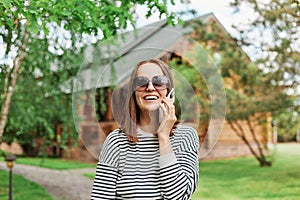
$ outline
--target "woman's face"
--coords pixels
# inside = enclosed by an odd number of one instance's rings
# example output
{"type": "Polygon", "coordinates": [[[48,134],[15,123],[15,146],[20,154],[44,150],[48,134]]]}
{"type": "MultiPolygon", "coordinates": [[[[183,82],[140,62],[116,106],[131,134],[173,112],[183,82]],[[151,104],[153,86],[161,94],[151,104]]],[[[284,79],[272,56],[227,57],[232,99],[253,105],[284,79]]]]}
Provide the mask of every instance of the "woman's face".
{"type": "Polygon", "coordinates": [[[155,85],[155,84],[157,80],[161,81],[161,77],[161,76],[165,76],[164,75],[161,69],[157,64],[153,63],[145,63],[138,68],[136,77],[141,78],[139,77],[144,77],[148,79],[146,80],[151,80],[146,87],[143,87],[139,88],[135,91],[136,101],[141,111],[144,112],[154,111],[158,109],[159,108],[163,98],[165,97],[167,93],[167,89],[163,87],[155,85]],[[154,83],[150,82],[153,81],[154,83]]]}

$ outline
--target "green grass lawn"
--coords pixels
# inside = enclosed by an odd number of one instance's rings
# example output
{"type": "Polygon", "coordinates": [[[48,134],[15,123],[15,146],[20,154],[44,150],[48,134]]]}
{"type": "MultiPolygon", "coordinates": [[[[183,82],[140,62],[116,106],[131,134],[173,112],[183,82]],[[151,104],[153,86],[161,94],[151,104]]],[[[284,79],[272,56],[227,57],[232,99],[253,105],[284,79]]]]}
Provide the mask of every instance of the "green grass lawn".
{"type": "Polygon", "coordinates": [[[191,200],[218,200],[222,199],[235,200],[245,199],[258,200],[264,200],[268,199],[277,200],[296,200],[300,199],[300,144],[280,144],[276,147],[277,151],[274,162],[272,167],[260,167],[257,161],[253,158],[241,158],[229,160],[215,161],[204,161],[200,162],[200,177],[198,187],[191,200]]]}
{"type": "MultiPolygon", "coordinates": [[[[300,144],[279,144],[276,148],[275,161],[272,167],[260,167],[258,162],[253,158],[239,158],[227,160],[213,161],[200,161],[200,177],[198,186],[191,200],[241,200],[245,199],[250,200],[296,200],[300,199],[300,144]]],[[[88,177],[94,178],[95,174],[83,174],[88,177]]]]}
{"type": "MultiPolygon", "coordinates": [[[[241,200],[245,199],[249,200],[298,200],[300,196],[300,144],[278,144],[276,156],[272,167],[260,167],[257,161],[253,158],[238,158],[229,160],[211,161],[200,161],[200,177],[197,189],[193,196],[192,200],[241,200]]],[[[42,187],[25,179],[20,176],[14,174],[14,200],[28,199],[35,200],[52,199],[42,187]]],[[[89,164],[77,162],[56,159],[22,158],[18,158],[17,163],[34,165],[56,169],[70,169],[87,167],[96,168],[96,164],[89,164]]],[[[0,170],[0,200],[7,200],[8,188],[8,172],[0,170]]],[[[93,179],[95,174],[83,174],[93,179]]]]}
{"type": "Polygon", "coordinates": [[[94,179],[94,178],[96,174],[97,173],[86,173],[82,174],[82,175],[89,178],[94,179]]]}
{"type": "Polygon", "coordinates": [[[21,157],[16,159],[16,164],[23,164],[36,166],[53,169],[61,170],[70,169],[89,168],[95,168],[96,170],[96,164],[84,163],[75,161],[65,160],[54,158],[35,158],[21,157]]]}
{"type": "MultiPolygon", "coordinates": [[[[37,184],[33,182],[27,180],[21,176],[14,174],[13,175],[13,199],[16,200],[53,200],[53,199],[45,189],[37,184]]],[[[8,200],[8,196],[9,188],[8,190],[9,184],[9,173],[6,171],[0,170],[0,200],[8,200]]]]}

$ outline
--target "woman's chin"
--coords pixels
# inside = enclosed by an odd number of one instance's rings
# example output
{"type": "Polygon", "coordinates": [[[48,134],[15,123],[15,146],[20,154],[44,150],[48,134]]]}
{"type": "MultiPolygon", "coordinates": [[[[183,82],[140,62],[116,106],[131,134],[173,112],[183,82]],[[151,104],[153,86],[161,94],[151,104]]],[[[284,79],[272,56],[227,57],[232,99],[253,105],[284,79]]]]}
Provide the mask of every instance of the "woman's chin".
{"type": "Polygon", "coordinates": [[[157,111],[158,110],[160,106],[156,104],[152,104],[154,105],[148,105],[145,107],[145,111],[146,110],[150,112],[153,111],[157,111]]]}

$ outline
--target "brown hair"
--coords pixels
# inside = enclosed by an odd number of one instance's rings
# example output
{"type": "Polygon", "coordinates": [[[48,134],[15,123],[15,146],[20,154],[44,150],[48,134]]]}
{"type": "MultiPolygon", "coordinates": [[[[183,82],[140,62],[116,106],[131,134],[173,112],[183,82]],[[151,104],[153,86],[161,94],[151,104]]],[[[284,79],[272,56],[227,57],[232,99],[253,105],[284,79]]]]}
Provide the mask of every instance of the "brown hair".
{"type": "MultiPolygon", "coordinates": [[[[120,132],[125,132],[126,135],[129,141],[136,142],[138,142],[137,133],[137,124],[139,120],[140,116],[140,111],[136,101],[134,88],[133,87],[133,81],[136,76],[137,76],[137,72],[140,66],[147,63],[153,63],[160,67],[164,75],[168,77],[169,81],[169,87],[167,88],[167,92],[169,92],[171,88],[174,88],[174,82],[172,73],[170,68],[167,64],[160,60],[156,59],[152,59],[148,60],[145,60],[138,63],[133,70],[128,84],[127,85],[127,94],[123,109],[122,109],[124,112],[121,117],[119,115],[119,121],[121,128],[120,127],[120,132]]],[[[175,127],[176,126],[174,126],[170,134],[171,136],[175,127]]]]}

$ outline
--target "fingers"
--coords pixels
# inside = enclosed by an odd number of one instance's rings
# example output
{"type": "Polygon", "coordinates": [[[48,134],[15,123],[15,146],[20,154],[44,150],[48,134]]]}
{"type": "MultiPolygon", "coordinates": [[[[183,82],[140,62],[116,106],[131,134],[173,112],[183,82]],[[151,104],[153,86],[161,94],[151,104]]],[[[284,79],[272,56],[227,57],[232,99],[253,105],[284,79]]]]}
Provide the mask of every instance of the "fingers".
{"type": "Polygon", "coordinates": [[[171,99],[166,98],[165,97],[162,101],[161,107],[162,109],[165,113],[166,114],[171,115],[175,115],[175,108],[174,104],[173,104],[171,99]]]}
{"type": "Polygon", "coordinates": [[[163,102],[169,110],[175,109],[175,107],[171,99],[167,98],[163,98],[162,100],[162,104],[163,102]]]}
{"type": "Polygon", "coordinates": [[[170,131],[171,131],[173,126],[177,119],[175,113],[175,107],[172,102],[171,99],[165,98],[164,98],[160,106],[163,113],[163,117],[159,127],[158,129],[159,137],[168,135],[167,136],[169,137],[170,131]]]}
{"type": "Polygon", "coordinates": [[[167,107],[171,108],[173,105],[174,107],[174,105],[171,99],[167,98],[163,98],[162,101],[164,103],[168,106],[167,107]]]}

